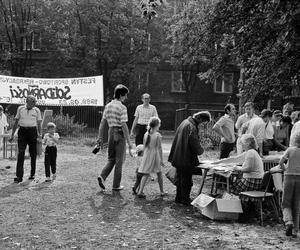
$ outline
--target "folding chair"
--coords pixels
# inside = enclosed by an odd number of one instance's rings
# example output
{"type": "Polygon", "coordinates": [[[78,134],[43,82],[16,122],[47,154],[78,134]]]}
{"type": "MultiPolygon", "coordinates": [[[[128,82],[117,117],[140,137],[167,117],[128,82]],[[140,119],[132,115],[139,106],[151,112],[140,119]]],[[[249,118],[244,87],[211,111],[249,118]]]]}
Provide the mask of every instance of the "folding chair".
{"type": "Polygon", "coordinates": [[[276,203],[274,197],[274,193],[267,192],[269,187],[270,181],[272,177],[272,175],[271,174],[268,178],[267,184],[265,187],[264,191],[251,191],[241,192],[239,195],[241,199],[244,197],[250,198],[252,201],[257,202],[259,203],[260,213],[260,219],[262,227],[263,225],[263,209],[262,205],[264,201],[271,201],[272,206],[275,213],[275,214],[277,221],[279,221],[279,217],[277,208],[276,203]]]}

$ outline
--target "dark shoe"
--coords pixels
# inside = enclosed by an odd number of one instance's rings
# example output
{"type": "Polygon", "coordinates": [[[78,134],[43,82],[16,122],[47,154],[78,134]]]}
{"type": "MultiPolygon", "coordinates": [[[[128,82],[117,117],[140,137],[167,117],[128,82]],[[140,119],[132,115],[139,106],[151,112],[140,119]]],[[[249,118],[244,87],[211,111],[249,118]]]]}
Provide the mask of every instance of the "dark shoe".
{"type": "Polygon", "coordinates": [[[293,225],[291,224],[287,224],[286,227],[286,236],[292,236],[293,225]]]}
{"type": "Polygon", "coordinates": [[[34,180],[35,178],[35,176],[31,176],[27,179],[30,180],[34,180]]]}
{"type": "Polygon", "coordinates": [[[17,177],[15,178],[14,179],[14,183],[18,183],[22,182],[22,179],[17,177]]]}
{"type": "Polygon", "coordinates": [[[134,187],[132,187],[132,191],[134,195],[137,195],[136,188],[134,187]]]}
{"type": "Polygon", "coordinates": [[[104,190],[105,190],[105,186],[104,186],[102,177],[100,176],[96,179],[98,179],[98,183],[101,189],[102,188],[104,190]]]}
{"type": "Polygon", "coordinates": [[[124,187],[122,186],[120,186],[116,188],[112,188],[112,190],[116,191],[120,191],[124,189],[124,187]]]}
{"type": "Polygon", "coordinates": [[[137,197],[142,199],[146,199],[146,195],[143,193],[139,194],[137,194],[137,197]]]}

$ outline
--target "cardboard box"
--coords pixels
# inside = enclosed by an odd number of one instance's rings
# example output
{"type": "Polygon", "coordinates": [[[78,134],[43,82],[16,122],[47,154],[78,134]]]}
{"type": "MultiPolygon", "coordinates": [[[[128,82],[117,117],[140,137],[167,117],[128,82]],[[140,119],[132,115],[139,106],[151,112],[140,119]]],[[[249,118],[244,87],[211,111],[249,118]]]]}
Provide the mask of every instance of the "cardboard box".
{"type": "Polygon", "coordinates": [[[199,209],[201,213],[202,214],[207,217],[213,220],[234,220],[238,219],[239,213],[243,213],[241,202],[239,199],[233,200],[221,199],[217,199],[209,196],[205,194],[200,194],[191,204],[199,209]]]}

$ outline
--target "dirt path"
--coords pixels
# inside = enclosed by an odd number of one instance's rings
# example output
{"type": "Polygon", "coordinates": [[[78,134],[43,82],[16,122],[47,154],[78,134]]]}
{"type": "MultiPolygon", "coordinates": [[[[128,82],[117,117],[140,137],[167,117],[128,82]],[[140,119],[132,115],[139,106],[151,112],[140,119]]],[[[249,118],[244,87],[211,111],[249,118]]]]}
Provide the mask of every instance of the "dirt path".
{"type": "MultiPolygon", "coordinates": [[[[135,163],[129,156],[124,167],[123,182],[125,189],[119,193],[111,191],[112,177],[110,176],[107,181],[107,193],[100,193],[96,178],[101,167],[105,162],[106,156],[100,154],[95,157],[91,152],[91,148],[86,146],[60,145],[59,149],[58,168],[58,178],[53,182],[45,184],[42,158],[38,160],[38,168],[37,179],[31,182],[27,180],[20,184],[12,184],[15,168],[15,161],[0,160],[0,249],[144,249],[300,249],[300,239],[289,239],[283,235],[283,226],[268,223],[264,228],[255,223],[245,224],[226,222],[214,222],[203,217],[194,209],[175,205],[173,201],[175,193],[174,187],[165,178],[165,189],[169,192],[169,196],[161,198],[159,194],[157,181],[150,181],[146,188],[147,200],[140,200],[131,194],[131,187],[134,180],[135,163]]],[[[194,180],[193,198],[198,187],[199,178],[194,180]]],[[[29,160],[26,160],[25,178],[29,175],[29,160]]]]}

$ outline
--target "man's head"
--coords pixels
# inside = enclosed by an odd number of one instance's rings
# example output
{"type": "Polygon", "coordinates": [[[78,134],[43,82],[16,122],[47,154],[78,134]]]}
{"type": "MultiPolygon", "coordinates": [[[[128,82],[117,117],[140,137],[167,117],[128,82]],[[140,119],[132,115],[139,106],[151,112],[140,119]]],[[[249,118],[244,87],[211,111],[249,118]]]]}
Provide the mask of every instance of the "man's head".
{"type": "Polygon", "coordinates": [[[252,116],[254,112],[254,104],[251,102],[246,102],[244,106],[245,113],[250,116],[252,116]]]}
{"type": "Polygon", "coordinates": [[[26,99],[26,105],[27,109],[32,109],[36,104],[36,98],[32,95],[28,95],[26,99]]]}
{"type": "Polygon", "coordinates": [[[260,116],[264,121],[266,123],[271,120],[272,116],[272,112],[271,111],[267,109],[263,109],[260,115],[260,116]]]}
{"type": "Polygon", "coordinates": [[[232,104],[227,104],[224,108],[225,113],[229,115],[235,115],[236,114],[236,110],[234,105],[232,104]]]}
{"type": "Polygon", "coordinates": [[[121,84],[120,84],[116,86],[114,90],[114,98],[119,100],[122,101],[126,100],[127,96],[127,95],[129,92],[128,88],[125,86],[121,84]]]}
{"type": "Polygon", "coordinates": [[[276,122],[280,120],[283,116],[282,112],[280,110],[276,110],[273,112],[272,119],[275,123],[276,122]]]}
{"type": "Polygon", "coordinates": [[[201,111],[199,112],[192,115],[194,116],[192,116],[194,119],[198,124],[202,123],[206,123],[210,122],[211,118],[211,114],[207,111],[201,111]]]}
{"type": "Polygon", "coordinates": [[[150,100],[150,95],[148,93],[144,93],[142,96],[142,100],[143,104],[149,104],[150,100]]]}

